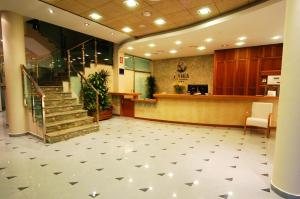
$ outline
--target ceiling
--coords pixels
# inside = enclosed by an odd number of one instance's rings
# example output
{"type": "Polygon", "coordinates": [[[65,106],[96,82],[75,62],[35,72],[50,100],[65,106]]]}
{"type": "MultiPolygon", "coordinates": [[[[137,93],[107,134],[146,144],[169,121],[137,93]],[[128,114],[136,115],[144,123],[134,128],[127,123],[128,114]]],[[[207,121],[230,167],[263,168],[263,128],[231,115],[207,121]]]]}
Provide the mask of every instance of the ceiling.
{"type": "Polygon", "coordinates": [[[125,0],[40,0],[52,5],[88,19],[90,19],[89,15],[94,12],[99,14],[103,17],[97,22],[118,31],[121,31],[123,27],[127,26],[134,30],[128,34],[131,36],[139,37],[151,34],[174,29],[207,20],[211,18],[216,17],[233,10],[258,2],[264,2],[261,0],[137,0],[138,6],[134,8],[129,8],[122,2],[125,0]],[[200,16],[197,12],[197,10],[203,7],[208,7],[211,11],[208,15],[200,16]],[[153,23],[156,18],[162,18],[166,20],[166,24],[158,26],[153,23]],[[143,16],[143,12],[149,12],[152,16],[143,16]]]}
{"type": "MultiPolygon", "coordinates": [[[[6,10],[15,12],[25,17],[25,19],[28,18],[38,19],[49,23],[76,31],[86,34],[109,41],[116,43],[119,43],[123,41],[131,38],[129,35],[94,22],[87,19],[58,8],[54,8],[48,4],[37,0],[0,0],[0,11],[4,11],[6,10]],[[48,10],[49,8],[53,9],[54,13],[50,14],[48,10]],[[88,26],[84,25],[88,23],[88,26]]],[[[106,0],[96,0],[101,2],[106,0]]],[[[85,0],[88,1],[93,1],[91,0],[85,0]]],[[[70,1],[76,1],[72,0],[70,1]]]]}
{"type": "Polygon", "coordinates": [[[285,0],[271,0],[250,8],[222,17],[210,21],[188,28],[163,34],[142,38],[126,43],[121,47],[121,51],[130,54],[154,60],[181,57],[201,55],[208,54],[212,54],[215,50],[241,47],[262,45],[283,42],[283,36],[285,9],[285,0]],[[235,44],[241,36],[247,37],[243,46],[236,46],[235,44]],[[196,48],[200,46],[204,46],[207,48],[201,51],[196,48]],[[272,37],[277,35],[281,36],[277,40],[271,39],[272,37]],[[179,45],[174,44],[178,39],[183,43],[179,45]],[[212,42],[205,42],[206,38],[212,38],[212,42]],[[177,50],[177,53],[171,54],[169,50],[177,50]],[[145,53],[151,53],[150,57],[145,56],[145,53]],[[150,47],[149,44],[155,44],[155,47],[150,47]],[[128,50],[127,47],[132,47],[134,50],[128,50]]]}

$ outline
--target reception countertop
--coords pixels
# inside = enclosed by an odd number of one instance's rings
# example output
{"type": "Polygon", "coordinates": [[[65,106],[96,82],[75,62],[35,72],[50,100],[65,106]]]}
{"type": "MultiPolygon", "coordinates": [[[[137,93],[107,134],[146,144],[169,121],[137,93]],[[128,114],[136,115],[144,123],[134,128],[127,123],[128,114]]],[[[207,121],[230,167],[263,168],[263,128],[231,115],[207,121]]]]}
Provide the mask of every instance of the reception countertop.
{"type": "Polygon", "coordinates": [[[273,103],[273,116],[271,120],[271,126],[276,128],[277,113],[278,101],[278,97],[262,96],[248,96],[226,95],[199,95],[177,94],[155,94],[156,101],[153,100],[151,104],[146,100],[138,100],[135,104],[135,117],[137,118],[161,121],[175,122],[197,124],[199,124],[229,126],[237,126],[242,127],[244,123],[245,111],[251,111],[252,102],[264,102],[273,103]]]}
{"type": "Polygon", "coordinates": [[[204,99],[223,100],[278,100],[278,97],[264,96],[252,96],[234,95],[199,95],[181,94],[154,94],[155,98],[159,99],[160,98],[179,99],[204,99]]]}

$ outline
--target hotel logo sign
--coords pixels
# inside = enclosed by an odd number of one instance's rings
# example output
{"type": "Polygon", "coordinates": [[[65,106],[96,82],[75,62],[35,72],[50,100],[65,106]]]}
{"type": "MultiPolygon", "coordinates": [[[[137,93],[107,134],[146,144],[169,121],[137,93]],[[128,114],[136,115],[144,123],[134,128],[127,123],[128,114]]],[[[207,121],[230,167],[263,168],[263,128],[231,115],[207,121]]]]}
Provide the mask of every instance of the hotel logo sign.
{"type": "Polygon", "coordinates": [[[187,71],[187,66],[183,61],[179,61],[177,65],[177,69],[176,72],[175,72],[173,77],[175,81],[176,80],[182,82],[188,79],[189,79],[189,74],[185,71],[187,71]]]}

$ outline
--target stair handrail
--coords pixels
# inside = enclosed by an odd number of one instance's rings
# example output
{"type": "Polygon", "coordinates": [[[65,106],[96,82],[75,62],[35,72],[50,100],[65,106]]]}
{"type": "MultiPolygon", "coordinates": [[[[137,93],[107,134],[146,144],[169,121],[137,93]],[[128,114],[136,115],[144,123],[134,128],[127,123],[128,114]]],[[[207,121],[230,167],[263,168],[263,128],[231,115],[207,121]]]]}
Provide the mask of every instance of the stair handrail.
{"type": "MultiPolygon", "coordinates": [[[[30,74],[26,68],[22,63],[21,66],[21,71],[23,75],[27,76],[31,83],[35,88],[37,92],[37,94],[41,97],[42,103],[42,127],[43,141],[46,142],[46,133],[45,116],[45,95],[41,88],[38,85],[34,79],[30,74]]],[[[34,113],[32,109],[32,116],[34,122],[34,113]]],[[[24,86],[25,86],[23,81],[23,93],[24,91],[24,86]]],[[[33,107],[32,108],[33,110],[33,107]]]]}
{"type": "Polygon", "coordinates": [[[82,45],[91,41],[95,39],[96,38],[91,38],[78,44],[66,50],[68,51],[72,50],[82,45]]]}
{"type": "Polygon", "coordinates": [[[92,89],[96,94],[96,118],[98,124],[99,121],[99,98],[100,92],[85,78],[83,74],[75,69],[71,63],[69,63],[69,68],[71,69],[83,79],[88,86],[92,88],[92,89]]]}

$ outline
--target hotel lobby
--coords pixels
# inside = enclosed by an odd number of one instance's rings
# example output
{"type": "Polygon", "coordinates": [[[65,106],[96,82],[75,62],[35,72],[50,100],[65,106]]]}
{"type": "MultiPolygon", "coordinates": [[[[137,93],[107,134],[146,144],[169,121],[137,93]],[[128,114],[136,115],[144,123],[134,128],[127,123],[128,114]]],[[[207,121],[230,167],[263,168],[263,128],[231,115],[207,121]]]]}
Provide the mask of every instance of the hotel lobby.
{"type": "Polygon", "coordinates": [[[196,199],[300,199],[300,157],[298,143],[300,139],[298,79],[299,70],[300,0],[23,0],[0,0],[0,7],[0,165],[0,199],[37,198],[61,199],[76,198],[136,199],[173,198],[196,199]]]}

